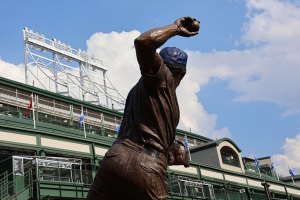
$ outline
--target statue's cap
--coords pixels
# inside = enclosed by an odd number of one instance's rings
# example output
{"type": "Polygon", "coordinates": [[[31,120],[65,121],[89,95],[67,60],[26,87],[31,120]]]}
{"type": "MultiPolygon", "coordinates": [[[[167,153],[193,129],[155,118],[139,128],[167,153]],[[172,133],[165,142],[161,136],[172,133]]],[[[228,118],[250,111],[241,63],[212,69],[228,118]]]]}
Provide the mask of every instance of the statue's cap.
{"type": "Polygon", "coordinates": [[[187,60],[188,56],[184,51],[179,49],[175,47],[165,47],[159,53],[163,60],[166,65],[170,67],[181,68],[186,68],[187,60]]]}

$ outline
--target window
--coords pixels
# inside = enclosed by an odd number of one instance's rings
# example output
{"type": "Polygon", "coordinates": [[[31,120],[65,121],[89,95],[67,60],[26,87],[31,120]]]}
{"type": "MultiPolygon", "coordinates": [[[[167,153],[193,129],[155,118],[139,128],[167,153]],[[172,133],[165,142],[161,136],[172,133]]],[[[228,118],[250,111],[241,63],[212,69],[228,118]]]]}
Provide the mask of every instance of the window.
{"type": "Polygon", "coordinates": [[[236,153],[231,147],[225,146],[223,147],[222,147],[220,151],[222,159],[222,162],[225,164],[233,166],[240,167],[240,164],[239,157],[236,153]]]}

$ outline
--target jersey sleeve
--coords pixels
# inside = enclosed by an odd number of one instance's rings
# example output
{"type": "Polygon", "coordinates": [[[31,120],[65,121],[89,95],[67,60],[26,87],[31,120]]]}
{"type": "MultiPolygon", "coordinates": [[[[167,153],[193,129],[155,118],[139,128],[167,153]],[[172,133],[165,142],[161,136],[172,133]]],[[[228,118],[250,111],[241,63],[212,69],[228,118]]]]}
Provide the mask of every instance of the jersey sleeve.
{"type": "Polygon", "coordinates": [[[166,84],[168,73],[168,69],[165,64],[162,64],[156,74],[153,75],[151,74],[142,73],[143,83],[147,88],[153,88],[162,87],[166,87],[167,83],[166,84]]]}

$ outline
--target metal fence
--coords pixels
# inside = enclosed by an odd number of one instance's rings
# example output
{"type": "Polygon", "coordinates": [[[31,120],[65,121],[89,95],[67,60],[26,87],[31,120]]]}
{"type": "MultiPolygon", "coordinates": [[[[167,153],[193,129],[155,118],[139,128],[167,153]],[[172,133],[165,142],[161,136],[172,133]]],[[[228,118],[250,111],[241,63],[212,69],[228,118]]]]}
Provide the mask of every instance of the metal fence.
{"type": "Polygon", "coordinates": [[[112,115],[84,107],[49,98],[45,96],[30,93],[7,86],[2,85],[0,88],[0,115],[1,115],[28,120],[34,120],[38,122],[46,123],[84,131],[88,134],[95,135],[99,135],[116,138],[116,129],[121,123],[122,118],[112,115]],[[84,123],[82,127],[80,127],[80,117],[83,113],[84,117],[84,123]]]}
{"type": "Polygon", "coordinates": [[[216,199],[216,197],[213,186],[212,184],[199,180],[194,179],[182,176],[172,176],[174,177],[169,177],[168,180],[169,192],[170,196],[179,196],[192,198],[197,199],[216,199]]]}

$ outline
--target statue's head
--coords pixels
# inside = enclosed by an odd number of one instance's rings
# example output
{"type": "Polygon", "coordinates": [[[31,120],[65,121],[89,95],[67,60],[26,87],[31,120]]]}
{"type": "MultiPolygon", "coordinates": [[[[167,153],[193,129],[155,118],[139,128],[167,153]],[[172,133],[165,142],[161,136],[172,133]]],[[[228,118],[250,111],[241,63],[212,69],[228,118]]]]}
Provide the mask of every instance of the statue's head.
{"type": "Polygon", "coordinates": [[[178,83],[179,85],[180,81],[184,76],[186,72],[186,67],[188,55],[182,50],[179,49],[175,47],[165,47],[159,53],[164,62],[170,70],[172,74],[175,79],[178,79],[178,83]]]}

